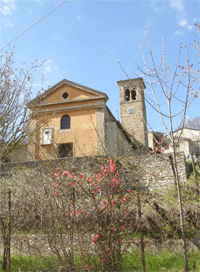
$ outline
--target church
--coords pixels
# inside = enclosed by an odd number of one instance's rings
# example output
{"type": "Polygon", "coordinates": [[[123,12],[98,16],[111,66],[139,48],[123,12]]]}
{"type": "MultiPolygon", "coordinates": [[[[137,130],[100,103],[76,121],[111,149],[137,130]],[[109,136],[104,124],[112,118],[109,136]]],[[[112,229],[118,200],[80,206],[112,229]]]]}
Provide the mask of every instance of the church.
{"type": "Polygon", "coordinates": [[[107,94],[73,82],[64,79],[38,96],[27,104],[30,112],[30,120],[29,125],[30,129],[30,133],[28,149],[29,153],[29,160],[44,160],[68,157],[77,157],[109,154],[115,157],[122,156],[130,156],[142,149],[148,149],[147,121],[144,94],[145,85],[142,78],[136,78],[116,82],[119,88],[120,104],[120,112],[121,122],[117,121],[106,104],[108,98],[107,94]]]}

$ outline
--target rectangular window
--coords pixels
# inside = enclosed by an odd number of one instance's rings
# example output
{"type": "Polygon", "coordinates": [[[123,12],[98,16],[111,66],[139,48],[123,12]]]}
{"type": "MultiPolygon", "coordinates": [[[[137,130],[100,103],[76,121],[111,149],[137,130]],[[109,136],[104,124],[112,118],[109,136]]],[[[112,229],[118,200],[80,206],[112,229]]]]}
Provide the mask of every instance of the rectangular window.
{"type": "Polygon", "coordinates": [[[67,143],[63,144],[60,144],[58,148],[58,154],[59,158],[72,157],[73,157],[73,143],[67,143]]]}

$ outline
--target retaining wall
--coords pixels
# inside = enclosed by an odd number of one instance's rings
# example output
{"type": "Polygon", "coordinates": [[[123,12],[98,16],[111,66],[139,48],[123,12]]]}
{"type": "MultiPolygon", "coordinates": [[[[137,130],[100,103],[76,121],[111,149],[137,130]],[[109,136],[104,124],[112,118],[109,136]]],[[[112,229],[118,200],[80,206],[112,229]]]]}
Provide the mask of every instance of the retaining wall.
{"type": "MultiPolygon", "coordinates": [[[[144,184],[150,188],[157,188],[174,184],[174,170],[172,164],[172,157],[170,154],[154,155],[140,155],[132,157],[124,157],[117,160],[117,163],[121,169],[122,165],[126,169],[131,169],[134,174],[136,179],[139,179],[144,184]]],[[[100,170],[102,164],[104,164],[106,160],[106,156],[94,156],[92,157],[86,157],[70,158],[60,159],[48,161],[31,161],[15,163],[4,163],[0,164],[0,177],[5,178],[9,178],[15,173],[16,169],[31,168],[37,168],[40,172],[44,168],[49,167],[47,168],[53,169],[54,166],[58,165],[64,169],[75,173],[78,172],[87,172],[96,171],[100,170]]],[[[177,161],[178,171],[180,178],[181,182],[186,182],[187,176],[186,163],[184,153],[180,152],[177,156],[177,161]]]]}

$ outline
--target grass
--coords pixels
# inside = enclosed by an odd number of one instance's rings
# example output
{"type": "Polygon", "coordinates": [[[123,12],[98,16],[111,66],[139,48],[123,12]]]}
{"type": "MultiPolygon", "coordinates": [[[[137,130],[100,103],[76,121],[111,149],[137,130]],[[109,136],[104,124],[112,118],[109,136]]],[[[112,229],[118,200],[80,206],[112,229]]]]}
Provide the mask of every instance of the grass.
{"type": "MultiPolygon", "coordinates": [[[[50,257],[32,256],[33,257],[25,256],[16,256],[12,256],[11,263],[11,271],[22,272],[39,272],[46,271],[51,272],[62,271],[73,271],[70,269],[63,270],[58,261],[58,259],[50,257]]],[[[184,263],[183,256],[179,254],[173,254],[169,252],[166,252],[158,254],[153,254],[149,252],[145,255],[146,267],[146,272],[157,272],[166,271],[170,272],[172,271],[176,272],[180,271],[184,271],[184,263]]],[[[128,271],[132,272],[137,271],[142,271],[142,267],[141,256],[135,253],[129,254],[127,253],[122,256],[122,263],[123,271],[128,271]]],[[[195,253],[188,254],[189,264],[189,271],[200,271],[200,253],[199,251],[195,253]]],[[[100,265],[97,257],[91,255],[90,262],[90,266],[95,265],[90,271],[100,271],[100,265]]],[[[77,257],[75,265],[76,267],[75,271],[88,271],[85,267],[81,266],[81,259],[77,257]]],[[[0,260],[0,271],[4,272],[2,268],[2,263],[0,260]]],[[[119,269],[115,271],[120,271],[119,269]]]]}
{"type": "MultiPolygon", "coordinates": [[[[146,253],[145,257],[146,267],[147,272],[152,272],[169,271],[167,272],[176,271],[184,271],[184,260],[183,255],[179,254],[173,254],[169,252],[165,252],[158,254],[146,253]]],[[[139,255],[130,255],[125,257],[124,267],[124,271],[142,271],[141,258],[139,255]]],[[[189,257],[189,271],[200,271],[200,252],[197,253],[199,254],[192,254],[194,255],[189,257]],[[195,265],[196,266],[196,270],[192,267],[195,265]]]]}

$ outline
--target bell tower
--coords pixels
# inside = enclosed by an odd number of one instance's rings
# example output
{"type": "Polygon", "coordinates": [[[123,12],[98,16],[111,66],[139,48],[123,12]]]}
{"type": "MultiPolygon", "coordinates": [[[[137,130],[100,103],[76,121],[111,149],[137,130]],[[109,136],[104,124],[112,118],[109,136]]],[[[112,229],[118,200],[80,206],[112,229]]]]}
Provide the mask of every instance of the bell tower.
{"type": "Polygon", "coordinates": [[[130,79],[116,82],[119,86],[120,98],[120,109],[121,123],[128,133],[132,136],[141,144],[148,149],[148,143],[147,124],[146,111],[144,95],[144,90],[146,87],[144,83],[142,78],[136,78],[134,79],[130,79]]]}

